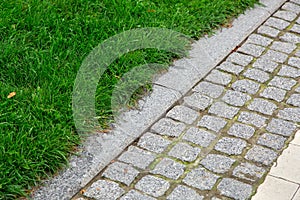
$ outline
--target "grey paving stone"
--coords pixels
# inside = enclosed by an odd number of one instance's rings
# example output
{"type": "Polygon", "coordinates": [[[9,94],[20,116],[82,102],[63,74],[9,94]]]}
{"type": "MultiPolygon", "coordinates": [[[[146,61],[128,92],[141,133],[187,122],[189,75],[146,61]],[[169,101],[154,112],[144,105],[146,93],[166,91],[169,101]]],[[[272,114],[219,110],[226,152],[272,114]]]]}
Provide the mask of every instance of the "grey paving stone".
{"type": "Polygon", "coordinates": [[[222,86],[211,83],[204,81],[201,82],[192,90],[198,92],[211,97],[214,98],[218,98],[223,93],[224,89],[224,87],[222,86]]]}
{"type": "Polygon", "coordinates": [[[85,191],[84,196],[91,198],[97,199],[101,199],[114,200],[118,198],[123,194],[126,192],[121,188],[119,186],[117,183],[110,181],[103,180],[99,180],[95,182],[85,191]]]}
{"type": "Polygon", "coordinates": [[[222,195],[233,198],[237,200],[244,200],[249,199],[250,196],[252,192],[252,188],[251,185],[232,179],[228,178],[224,178],[220,183],[217,188],[221,193],[222,195]]]}
{"type": "Polygon", "coordinates": [[[272,73],[278,66],[279,65],[275,62],[268,59],[259,58],[253,63],[253,67],[256,68],[260,69],[267,72],[271,72],[272,73]]]}
{"type": "Polygon", "coordinates": [[[232,79],[231,75],[220,71],[218,70],[213,70],[205,79],[205,80],[210,81],[214,83],[220,84],[222,85],[226,85],[230,83],[232,79]]]}
{"type": "Polygon", "coordinates": [[[288,64],[294,67],[296,67],[300,69],[300,58],[295,57],[291,57],[288,61],[288,64]]]}
{"type": "Polygon", "coordinates": [[[221,118],[213,116],[205,115],[204,115],[198,123],[197,125],[201,127],[204,127],[208,129],[213,131],[218,132],[227,124],[227,121],[221,118]]]}
{"type": "Polygon", "coordinates": [[[298,87],[294,90],[299,93],[300,93],[300,87],[298,87]]]}
{"type": "Polygon", "coordinates": [[[227,59],[227,61],[240,65],[245,67],[246,66],[253,60],[253,57],[248,55],[246,55],[236,52],[232,53],[227,59]]]}
{"type": "Polygon", "coordinates": [[[149,165],[152,161],[153,162],[156,157],[154,154],[148,151],[143,150],[134,146],[130,146],[126,152],[122,153],[122,155],[117,159],[119,160],[126,163],[131,164],[136,167],[143,169],[146,169],[149,165]]]}
{"type": "Polygon", "coordinates": [[[178,137],[183,131],[186,127],[186,125],[180,122],[176,122],[172,120],[167,118],[164,118],[160,120],[151,127],[151,131],[157,133],[161,135],[171,136],[174,137],[178,137]]]}
{"type": "Polygon", "coordinates": [[[211,143],[216,137],[215,135],[207,131],[203,130],[193,127],[191,127],[186,133],[183,138],[183,140],[185,140],[201,146],[204,147],[206,147],[210,145],[211,143]]]}
{"type": "Polygon", "coordinates": [[[128,186],[132,183],[135,178],[139,173],[139,171],[138,171],[132,167],[130,165],[118,162],[113,162],[115,163],[110,164],[107,168],[102,175],[102,176],[110,179],[116,181],[121,182],[127,185],[128,186]]]}
{"type": "Polygon", "coordinates": [[[300,77],[300,69],[296,69],[296,68],[284,65],[283,65],[278,73],[278,75],[283,76],[294,78],[296,78],[300,77]]]}
{"type": "Polygon", "coordinates": [[[285,98],[286,92],[285,90],[274,87],[268,87],[264,89],[262,93],[259,94],[261,95],[259,96],[264,97],[268,99],[272,99],[278,102],[280,102],[285,98]]]}
{"type": "MultiPolygon", "coordinates": [[[[295,56],[300,57],[300,49],[298,49],[295,54],[295,56]]],[[[300,22],[300,17],[299,20],[300,22]]]]}
{"type": "Polygon", "coordinates": [[[227,72],[232,73],[236,75],[240,74],[240,71],[241,73],[244,69],[245,68],[239,65],[234,64],[230,62],[224,61],[226,62],[223,62],[219,67],[218,65],[217,69],[220,69],[227,72]]]}
{"type": "Polygon", "coordinates": [[[273,15],[276,17],[283,19],[287,21],[294,21],[292,20],[296,19],[297,15],[296,13],[289,11],[284,10],[280,10],[278,11],[273,15]]]}
{"type": "Polygon", "coordinates": [[[276,29],[269,26],[265,26],[263,25],[259,27],[257,31],[259,34],[263,34],[271,37],[275,37],[273,38],[277,37],[280,32],[280,31],[276,29]]]}
{"type": "Polygon", "coordinates": [[[282,6],[282,9],[291,11],[297,13],[295,14],[299,14],[300,12],[300,6],[296,4],[288,2],[286,3],[282,6]]]}
{"type": "Polygon", "coordinates": [[[295,130],[296,129],[296,125],[294,123],[290,122],[280,119],[273,118],[269,124],[268,125],[266,129],[268,131],[272,133],[279,134],[279,135],[288,136],[292,135],[292,134],[295,130]]]}
{"type": "Polygon", "coordinates": [[[216,175],[201,167],[199,167],[194,169],[190,172],[187,175],[183,180],[184,183],[190,186],[197,188],[201,190],[208,190],[212,189],[216,182],[219,177],[219,176],[216,175]]]}
{"type": "Polygon", "coordinates": [[[223,138],[219,140],[217,144],[216,144],[214,149],[221,152],[231,155],[237,155],[241,154],[243,150],[247,145],[247,143],[243,140],[236,138],[223,137],[223,138]]]}
{"type": "Polygon", "coordinates": [[[253,69],[249,69],[243,73],[244,76],[250,79],[255,80],[262,83],[266,82],[270,77],[268,73],[260,70],[259,69],[251,68],[253,69]]]}
{"type": "Polygon", "coordinates": [[[238,91],[236,91],[228,90],[223,97],[222,100],[227,103],[234,106],[243,106],[247,101],[251,99],[252,98],[248,95],[244,93],[242,93],[238,91]]]}
{"type": "Polygon", "coordinates": [[[300,24],[300,19],[299,17],[296,21],[296,23],[300,24]]]}
{"type": "Polygon", "coordinates": [[[194,190],[185,186],[181,185],[178,185],[167,198],[167,200],[187,200],[188,197],[188,200],[203,200],[204,197],[200,195],[194,190]]]}
{"type": "Polygon", "coordinates": [[[131,190],[119,199],[122,200],[154,200],[156,199],[147,195],[145,195],[135,190],[131,190]]]}
{"type": "Polygon", "coordinates": [[[277,108],[277,106],[273,103],[269,101],[263,99],[257,98],[255,98],[248,107],[249,110],[256,111],[260,113],[268,115],[272,115],[273,113],[277,108]]]}
{"type": "Polygon", "coordinates": [[[296,43],[300,43],[300,37],[295,34],[291,33],[285,33],[284,35],[280,36],[280,39],[284,41],[289,42],[296,44],[296,43]]]}
{"type": "Polygon", "coordinates": [[[258,46],[254,44],[247,43],[243,45],[237,50],[240,52],[256,57],[258,57],[264,52],[265,48],[260,46],[258,46]]]}
{"type": "Polygon", "coordinates": [[[208,113],[214,114],[220,117],[222,117],[230,119],[233,118],[238,112],[239,110],[240,109],[232,106],[230,106],[222,102],[217,102],[213,104],[208,111],[208,113]]]}
{"type": "Polygon", "coordinates": [[[165,192],[169,189],[170,185],[170,183],[160,178],[149,175],[148,175],[144,177],[135,185],[135,188],[145,193],[154,197],[158,197],[164,195],[165,192]]]}
{"type": "Polygon", "coordinates": [[[155,153],[160,153],[164,151],[171,142],[171,141],[168,140],[158,135],[147,132],[140,138],[138,142],[138,146],[139,146],[150,151],[157,152],[155,153]]]}
{"type": "Polygon", "coordinates": [[[267,85],[275,86],[279,88],[287,90],[291,90],[293,86],[295,86],[297,83],[298,82],[293,79],[287,78],[276,76],[269,82],[269,84],[267,85]]]}
{"type": "Polygon", "coordinates": [[[254,182],[255,181],[256,181],[262,177],[266,171],[264,168],[256,166],[256,165],[245,162],[247,163],[242,163],[236,167],[233,171],[233,176],[246,180],[254,182]]]}
{"type": "Polygon", "coordinates": [[[296,4],[300,5],[300,1],[298,0],[290,0],[290,2],[292,2],[296,4]]]}
{"type": "Polygon", "coordinates": [[[292,94],[288,100],[287,101],[288,104],[298,107],[300,107],[300,94],[292,94]]]}
{"type": "Polygon", "coordinates": [[[268,50],[266,54],[262,55],[261,58],[265,59],[270,60],[281,63],[285,62],[285,61],[288,57],[289,56],[285,54],[277,51],[272,50],[268,50]]]}
{"type": "Polygon", "coordinates": [[[184,97],[184,105],[189,107],[198,111],[204,110],[212,104],[213,100],[211,98],[200,93],[197,93],[197,92],[187,97],[184,97]]]}
{"type": "Polygon", "coordinates": [[[247,139],[251,138],[253,135],[255,131],[256,130],[252,127],[251,126],[240,123],[234,123],[230,128],[228,131],[228,134],[231,135],[242,138],[247,139]]]}
{"type": "Polygon", "coordinates": [[[244,93],[253,94],[257,93],[260,87],[260,85],[259,84],[255,82],[250,80],[245,79],[243,80],[239,80],[235,82],[232,84],[232,88],[237,91],[244,92],[244,93]]]}
{"type": "Polygon", "coordinates": [[[247,153],[245,157],[248,161],[249,160],[265,165],[270,166],[277,157],[278,155],[276,152],[270,149],[256,145],[250,149],[247,153]]]}
{"type": "Polygon", "coordinates": [[[246,41],[246,43],[258,44],[259,45],[263,46],[267,46],[272,43],[273,40],[269,38],[265,37],[261,35],[255,34],[251,34],[246,41]]]}
{"type": "Polygon", "coordinates": [[[300,25],[296,24],[294,24],[292,28],[289,30],[292,32],[298,33],[299,35],[300,31],[300,25]]]}
{"type": "Polygon", "coordinates": [[[167,117],[172,118],[179,121],[189,124],[191,124],[196,120],[198,116],[198,112],[195,111],[187,107],[179,105],[180,106],[176,106],[171,110],[167,113],[167,117]]]}
{"type": "Polygon", "coordinates": [[[167,158],[163,158],[156,166],[151,172],[151,173],[156,174],[158,174],[166,177],[172,179],[176,180],[177,179],[184,173],[185,166],[179,163],[174,161],[174,160],[167,158]]]}
{"type": "Polygon", "coordinates": [[[278,116],[280,118],[285,119],[287,120],[296,122],[300,122],[300,108],[286,108],[284,109],[279,111],[278,116]]]}
{"type": "MultiPolygon", "coordinates": [[[[179,143],[175,145],[168,154],[170,156],[172,156],[179,159],[183,161],[191,162],[195,160],[201,151],[199,148],[195,147],[193,147],[185,143],[179,143]]],[[[190,139],[192,140],[191,137],[190,139]]]]}
{"type": "Polygon", "coordinates": [[[263,24],[266,25],[276,28],[280,30],[283,30],[289,26],[289,22],[288,22],[284,20],[272,17],[270,18],[263,24]]]}
{"type": "Polygon", "coordinates": [[[241,112],[241,113],[238,118],[239,123],[240,122],[244,122],[242,123],[253,125],[260,128],[261,127],[262,127],[267,124],[266,123],[267,118],[262,116],[255,113],[245,112],[241,112]]]}
{"type": "Polygon", "coordinates": [[[265,133],[258,139],[257,144],[264,146],[269,147],[276,150],[281,150],[284,146],[286,140],[287,139],[282,136],[272,134],[268,133],[265,133]]]}
{"type": "Polygon", "coordinates": [[[224,173],[228,171],[231,167],[235,160],[222,155],[214,154],[209,154],[199,163],[201,164],[207,169],[213,172],[218,173],[224,173]]]}
{"type": "Polygon", "coordinates": [[[293,52],[293,50],[294,50],[298,47],[294,44],[288,43],[286,42],[274,41],[271,46],[270,48],[274,50],[281,51],[281,52],[289,54],[293,52]]]}

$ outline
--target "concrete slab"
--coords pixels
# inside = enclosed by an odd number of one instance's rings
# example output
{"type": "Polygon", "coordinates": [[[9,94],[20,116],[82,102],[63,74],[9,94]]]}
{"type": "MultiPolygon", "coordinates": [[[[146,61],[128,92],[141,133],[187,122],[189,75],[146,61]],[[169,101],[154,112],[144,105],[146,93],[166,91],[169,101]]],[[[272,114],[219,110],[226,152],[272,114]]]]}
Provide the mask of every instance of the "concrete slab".
{"type": "Polygon", "coordinates": [[[299,186],[299,185],[296,184],[285,180],[270,176],[267,176],[263,184],[259,187],[257,192],[255,196],[253,196],[251,200],[291,200],[295,194],[299,186]]]}

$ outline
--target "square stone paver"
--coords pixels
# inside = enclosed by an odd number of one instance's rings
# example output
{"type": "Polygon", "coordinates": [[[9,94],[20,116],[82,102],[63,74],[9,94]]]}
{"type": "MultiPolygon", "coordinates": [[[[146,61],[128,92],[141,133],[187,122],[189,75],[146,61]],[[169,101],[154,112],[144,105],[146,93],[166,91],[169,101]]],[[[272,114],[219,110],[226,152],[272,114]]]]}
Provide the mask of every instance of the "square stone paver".
{"type": "Polygon", "coordinates": [[[201,151],[199,148],[190,146],[190,145],[185,143],[179,142],[181,143],[176,144],[167,155],[172,156],[179,159],[183,161],[191,162],[195,160],[196,159],[198,155],[201,151]]]}
{"type": "Polygon", "coordinates": [[[228,131],[228,134],[231,135],[242,138],[247,139],[251,138],[253,135],[255,131],[255,129],[251,126],[240,123],[234,123],[230,128],[228,131]]]}
{"type": "Polygon", "coordinates": [[[269,37],[273,37],[273,38],[277,37],[280,32],[279,30],[271,27],[269,26],[265,26],[263,25],[259,27],[257,31],[258,33],[269,36],[269,37]]]}
{"type": "MultiPolygon", "coordinates": [[[[252,198],[252,200],[291,200],[293,196],[296,192],[299,186],[297,184],[286,181],[275,177],[269,176],[267,176],[263,184],[259,186],[257,192],[252,198]]],[[[298,199],[294,199],[292,200],[296,200],[298,199]]]]}
{"type": "Polygon", "coordinates": [[[233,138],[223,137],[223,138],[219,140],[214,149],[221,152],[231,155],[237,155],[241,154],[243,150],[247,145],[247,143],[243,140],[237,138],[233,138]]]}
{"type": "Polygon", "coordinates": [[[288,61],[288,64],[291,66],[295,67],[300,68],[300,58],[295,57],[291,57],[288,61]]]}
{"type": "Polygon", "coordinates": [[[278,11],[273,15],[276,17],[283,19],[287,21],[293,21],[295,18],[296,20],[297,14],[290,11],[282,10],[280,10],[278,11]]]}
{"type": "Polygon", "coordinates": [[[248,78],[259,82],[262,83],[266,82],[270,77],[268,73],[258,69],[254,68],[250,69],[247,70],[247,71],[243,73],[244,76],[248,78]]]}
{"type": "Polygon", "coordinates": [[[224,90],[224,87],[222,86],[211,83],[204,81],[201,82],[192,90],[198,92],[205,95],[209,96],[213,98],[217,98],[220,97],[224,90]]]}
{"type": "Polygon", "coordinates": [[[224,128],[227,123],[227,121],[221,118],[208,115],[204,115],[198,123],[197,125],[201,127],[204,127],[208,129],[213,131],[218,132],[223,128],[224,128]]]}
{"type": "Polygon", "coordinates": [[[256,57],[258,57],[264,52],[265,48],[254,44],[247,43],[243,45],[237,50],[240,52],[256,57]]]}
{"type": "Polygon", "coordinates": [[[165,159],[161,160],[151,172],[154,174],[159,174],[168,178],[176,180],[177,179],[183,174],[185,167],[185,166],[179,163],[174,161],[174,160],[167,158],[163,158],[165,159]]]}
{"type": "Polygon", "coordinates": [[[144,177],[135,185],[135,188],[154,197],[158,197],[164,195],[165,192],[169,189],[170,185],[171,184],[163,179],[149,175],[148,175],[144,177]]]}
{"type": "Polygon", "coordinates": [[[173,137],[177,137],[182,133],[186,126],[186,125],[180,122],[175,122],[174,120],[166,118],[164,118],[160,120],[151,127],[151,131],[152,131],[161,135],[171,136],[173,137]]]}
{"type": "Polygon", "coordinates": [[[258,44],[259,45],[264,46],[268,46],[273,40],[267,37],[261,36],[263,35],[255,34],[251,34],[246,41],[246,43],[258,44]]]}
{"type": "Polygon", "coordinates": [[[200,195],[194,190],[185,186],[181,185],[178,185],[167,198],[167,200],[187,200],[187,197],[190,200],[202,200],[204,197],[200,195]]]}
{"type": "Polygon", "coordinates": [[[229,74],[222,72],[218,70],[213,70],[205,79],[205,80],[215,83],[223,85],[226,85],[230,83],[232,79],[232,76],[229,74]]]}
{"type": "Polygon", "coordinates": [[[284,20],[272,17],[270,18],[266,21],[264,25],[266,25],[276,28],[280,30],[283,30],[288,27],[290,23],[284,20]]]}
{"type": "Polygon", "coordinates": [[[297,15],[300,11],[300,6],[296,4],[288,2],[286,3],[282,6],[282,9],[291,11],[296,13],[297,15]]]}
{"type": "Polygon", "coordinates": [[[226,62],[223,62],[219,67],[218,65],[217,69],[220,69],[227,72],[232,73],[236,75],[240,74],[240,71],[241,73],[244,69],[245,68],[239,65],[234,64],[230,62],[224,61],[226,62]]]}
{"type": "Polygon", "coordinates": [[[284,34],[285,35],[280,36],[280,39],[287,42],[293,43],[295,44],[300,43],[300,37],[298,35],[291,33],[288,32],[284,34]]]}
{"type": "Polygon", "coordinates": [[[281,51],[281,52],[289,54],[292,53],[293,50],[297,48],[298,47],[294,44],[283,42],[278,41],[274,41],[270,48],[274,50],[281,51]]]}
{"type": "Polygon", "coordinates": [[[172,118],[179,121],[189,124],[191,124],[196,120],[198,116],[198,112],[195,111],[187,107],[179,105],[180,106],[176,106],[171,110],[167,113],[167,117],[172,118]]]}
{"type": "Polygon", "coordinates": [[[267,118],[262,116],[255,113],[247,112],[241,112],[238,118],[238,121],[241,122],[245,123],[246,124],[253,125],[257,127],[262,127],[266,125],[266,122],[267,118]]]}
{"type": "Polygon", "coordinates": [[[249,160],[262,164],[263,164],[268,166],[272,164],[275,159],[277,158],[278,154],[274,151],[270,149],[256,145],[248,151],[245,157],[248,161],[249,160]]]}
{"type": "Polygon", "coordinates": [[[197,93],[197,92],[187,97],[184,97],[184,105],[185,105],[195,110],[199,111],[204,110],[212,104],[213,100],[211,98],[200,93],[197,93]]]}
{"type": "Polygon", "coordinates": [[[273,118],[269,124],[268,125],[266,129],[268,131],[272,133],[273,133],[285,136],[289,136],[295,131],[296,127],[296,125],[294,123],[290,122],[280,119],[273,118]]]}
{"type": "Polygon", "coordinates": [[[287,90],[291,90],[293,86],[295,86],[297,83],[297,81],[293,80],[295,79],[281,77],[277,76],[275,76],[269,83],[269,85],[274,86],[278,88],[284,89],[287,90]]]}
{"type": "Polygon", "coordinates": [[[235,160],[222,155],[214,154],[209,154],[199,163],[201,164],[207,169],[213,172],[218,173],[224,173],[228,171],[231,167],[235,160]]]}
{"type": "Polygon", "coordinates": [[[226,118],[231,119],[238,113],[239,109],[239,108],[231,106],[228,105],[222,102],[217,102],[213,104],[208,111],[208,113],[214,114],[220,117],[222,117],[226,118]]]}
{"type": "Polygon", "coordinates": [[[116,183],[111,181],[101,180],[99,180],[95,182],[89,187],[88,187],[84,193],[84,196],[91,198],[97,199],[101,199],[114,200],[118,198],[123,194],[126,192],[116,183]]]}
{"type": "Polygon", "coordinates": [[[130,190],[127,194],[121,197],[120,200],[155,200],[155,198],[149,196],[141,193],[135,190],[130,190]]]}
{"type": "Polygon", "coordinates": [[[222,98],[222,100],[228,104],[235,106],[243,106],[247,101],[251,99],[252,98],[248,95],[244,93],[237,91],[228,90],[222,98]]]}
{"type": "Polygon", "coordinates": [[[236,167],[233,171],[233,176],[238,177],[245,180],[252,181],[252,182],[256,181],[262,177],[266,171],[264,168],[256,166],[256,165],[245,162],[247,163],[242,163],[236,167]]]}
{"type": "Polygon", "coordinates": [[[272,50],[268,50],[266,54],[262,55],[261,58],[270,60],[281,63],[285,62],[288,57],[288,55],[287,54],[272,50]]]}
{"type": "Polygon", "coordinates": [[[273,113],[277,108],[277,106],[273,103],[269,101],[263,99],[257,98],[255,98],[248,107],[249,110],[256,111],[260,113],[268,115],[272,115],[273,113]]]}
{"type": "Polygon", "coordinates": [[[170,143],[172,142],[158,135],[147,132],[140,138],[138,142],[138,146],[139,146],[150,151],[152,151],[156,153],[160,153],[164,151],[170,143]]]}
{"type": "Polygon", "coordinates": [[[278,75],[283,76],[294,78],[296,78],[300,77],[300,69],[296,69],[296,68],[284,65],[283,65],[278,73],[278,75]]]}
{"type": "Polygon", "coordinates": [[[284,109],[279,111],[278,116],[280,118],[295,122],[300,122],[300,108],[284,108],[284,109]]]}
{"type": "Polygon", "coordinates": [[[278,63],[275,62],[268,59],[258,58],[253,64],[252,66],[255,68],[260,69],[267,72],[272,72],[278,67],[278,63]]]}
{"type": "Polygon", "coordinates": [[[245,79],[243,80],[239,80],[235,82],[232,84],[232,88],[237,91],[244,92],[244,93],[253,94],[257,93],[260,87],[260,85],[259,84],[255,82],[250,80],[245,79]]]}
{"type": "Polygon", "coordinates": [[[286,139],[285,137],[268,133],[265,133],[258,139],[257,144],[271,148],[277,150],[281,150],[284,146],[286,139]]]}
{"type": "Polygon", "coordinates": [[[265,88],[261,94],[260,92],[260,96],[265,97],[265,98],[274,100],[278,102],[284,101],[282,100],[285,98],[286,92],[285,90],[274,87],[270,87],[272,86],[265,88]]]}
{"type": "Polygon", "coordinates": [[[248,55],[246,55],[236,52],[232,53],[227,59],[227,61],[238,64],[239,65],[244,66],[244,67],[248,65],[253,59],[253,57],[248,55]]]}
{"type": "Polygon", "coordinates": [[[199,168],[194,169],[190,172],[187,175],[183,180],[184,183],[190,186],[197,188],[201,190],[208,190],[212,189],[216,182],[219,177],[219,176],[216,175],[201,167],[197,167],[199,168]]]}
{"type": "Polygon", "coordinates": [[[298,107],[300,107],[300,94],[292,94],[288,100],[287,101],[288,104],[298,107]]]}
{"type": "Polygon", "coordinates": [[[252,192],[252,186],[248,184],[232,179],[228,178],[224,178],[220,183],[217,188],[221,193],[222,195],[233,198],[239,200],[245,200],[249,198],[252,192]]]}
{"type": "Polygon", "coordinates": [[[208,147],[211,143],[216,137],[215,135],[207,131],[193,127],[191,127],[186,133],[183,138],[183,140],[194,143],[195,144],[199,145],[203,147],[208,147]]]}
{"type": "Polygon", "coordinates": [[[143,169],[147,168],[150,164],[152,162],[153,162],[156,156],[152,153],[148,151],[143,150],[134,146],[130,146],[127,151],[126,151],[117,159],[119,160],[126,163],[131,164],[136,167],[143,169]]]}
{"type": "Polygon", "coordinates": [[[127,185],[128,186],[132,183],[135,178],[139,173],[139,171],[138,171],[132,167],[130,165],[118,162],[113,162],[115,163],[110,164],[107,168],[102,175],[103,176],[112,180],[118,181],[123,183],[127,185]]]}

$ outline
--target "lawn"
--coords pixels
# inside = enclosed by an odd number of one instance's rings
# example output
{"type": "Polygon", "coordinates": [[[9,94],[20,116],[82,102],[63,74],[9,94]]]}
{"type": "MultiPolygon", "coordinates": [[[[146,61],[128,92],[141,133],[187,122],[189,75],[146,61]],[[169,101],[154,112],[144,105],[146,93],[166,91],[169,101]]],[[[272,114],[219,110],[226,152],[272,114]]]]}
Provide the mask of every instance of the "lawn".
{"type": "MultiPolygon", "coordinates": [[[[218,26],[227,24],[231,18],[241,13],[247,8],[254,5],[258,0],[112,0],[1,0],[0,5],[0,148],[0,199],[14,199],[20,196],[26,196],[35,185],[42,179],[54,173],[66,163],[68,156],[80,142],[80,136],[76,133],[72,116],[72,91],[77,72],[82,62],[92,49],[106,39],[123,31],[141,27],[158,27],[169,28],[195,38],[211,33],[218,26]],[[16,92],[15,96],[8,98],[10,92],[16,92]]],[[[114,62],[105,73],[99,82],[97,92],[97,113],[100,122],[104,127],[108,125],[112,119],[112,114],[110,109],[111,95],[114,86],[123,75],[135,66],[147,63],[170,63],[175,54],[153,49],[146,49],[128,53],[114,62]]]]}

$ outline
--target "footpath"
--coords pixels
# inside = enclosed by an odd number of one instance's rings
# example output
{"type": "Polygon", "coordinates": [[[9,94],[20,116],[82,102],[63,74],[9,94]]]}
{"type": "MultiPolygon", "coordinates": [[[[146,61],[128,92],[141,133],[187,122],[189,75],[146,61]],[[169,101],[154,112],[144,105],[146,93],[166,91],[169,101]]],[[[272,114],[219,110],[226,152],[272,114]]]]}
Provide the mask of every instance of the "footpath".
{"type": "MultiPolygon", "coordinates": [[[[251,21],[251,17],[265,17],[264,21],[254,23],[252,29],[240,42],[234,39],[234,35],[220,31],[219,34],[228,34],[227,38],[218,38],[216,47],[231,41],[236,48],[224,49],[225,55],[202,46],[208,55],[217,54],[218,59],[211,59],[218,64],[205,69],[189,60],[177,61],[174,68],[181,66],[185,71],[179,73],[181,77],[175,77],[172,69],[156,81],[151,99],[155,108],[146,110],[149,117],[152,111],[158,113],[153,123],[138,117],[145,124],[124,129],[119,134],[115,132],[114,137],[107,135],[101,136],[97,135],[86,142],[91,144],[83,152],[83,158],[72,158],[71,166],[52,180],[46,182],[44,187],[33,193],[33,199],[114,200],[152,200],[156,199],[181,200],[224,200],[228,199],[279,200],[300,200],[300,134],[299,130],[300,120],[300,0],[289,1],[265,1],[261,3],[278,5],[275,10],[269,10],[267,15],[258,15],[265,9],[258,6],[233,24],[232,30],[238,29],[243,30],[243,26],[247,27],[246,20],[251,21]],[[166,99],[168,104],[161,103],[159,99],[166,99]],[[92,149],[100,143],[100,150],[92,149]],[[158,104],[167,106],[158,109],[158,104]],[[105,145],[107,141],[115,145],[105,145]],[[93,156],[97,152],[102,155],[93,156]],[[119,142],[113,140],[118,137],[119,142]],[[91,170],[90,166],[97,166],[91,170]],[[202,78],[199,74],[205,74],[202,78]]],[[[202,51],[195,50],[190,53],[193,60],[201,61],[202,51]]]]}

